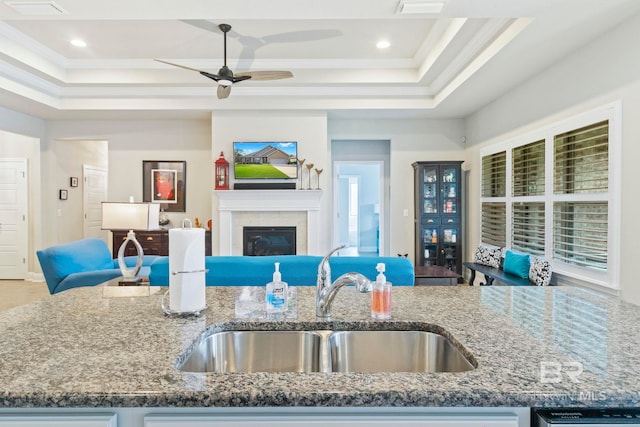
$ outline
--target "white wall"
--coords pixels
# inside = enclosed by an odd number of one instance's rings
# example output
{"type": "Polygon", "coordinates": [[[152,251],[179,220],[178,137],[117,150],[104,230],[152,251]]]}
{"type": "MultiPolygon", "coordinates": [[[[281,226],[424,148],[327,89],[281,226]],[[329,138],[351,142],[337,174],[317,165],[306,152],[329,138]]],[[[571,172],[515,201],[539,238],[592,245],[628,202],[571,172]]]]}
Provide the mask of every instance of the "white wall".
{"type": "Polygon", "coordinates": [[[60,189],[66,189],[68,194],[67,200],[58,200],[56,214],[58,222],[57,227],[57,242],[66,242],[78,240],[84,238],[83,222],[83,165],[88,165],[108,170],[108,141],[98,140],[93,141],[73,140],[58,140],[55,142],[57,165],[56,176],[57,184],[56,191],[60,189]],[[78,187],[70,187],[70,177],[77,177],[79,181],[78,187]]]}
{"type": "MultiPolygon", "coordinates": [[[[68,183],[68,170],[61,171],[60,167],[61,161],[57,157],[58,153],[67,151],[69,145],[83,141],[77,148],[81,148],[88,140],[99,140],[108,141],[108,156],[107,163],[109,168],[108,197],[109,201],[127,201],[132,194],[136,201],[142,201],[142,160],[183,160],[187,162],[186,167],[187,176],[186,213],[167,213],[175,226],[181,224],[183,218],[187,217],[193,220],[197,216],[205,225],[210,216],[212,179],[211,146],[210,126],[208,120],[156,120],[104,121],[73,120],[71,121],[50,121],[47,136],[47,151],[52,153],[45,168],[45,180],[47,188],[43,200],[46,212],[55,212],[60,203],[57,199],[57,187],[63,183],[68,183]],[[61,143],[67,147],[58,147],[61,143]],[[60,172],[66,176],[59,177],[60,172]]],[[[45,230],[44,247],[60,243],[56,231],[57,224],[67,224],[67,217],[59,219],[54,215],[48,215],[44,220],[46,224],[45,230]]],[[[65,238],[71,238],[72,234],[65,234],[65,238]]],[[[70,189],[70,197],[74,194],[70,189]]],[[[70,218],[75,216],[69,212],[70,218]]]]}
{"type": "Polygon", "coordinates": [[[640,304],[640,285],[637,280],[637,270],[635,266],[639,257],[640,224],[637,220],[637,213],[640,209],[637,187],[640,177],[637,161],[640,157],[640,145],[638,141],[640,134],[640,56],[632,53],[632,46],[640,37],[640,16],[635,16],[615,29],[534,78],[469,117],[466,122],[468,142],[474,145],[468,151],[468,167],[472,170],[469,195],[469,215],[475,220],[470,223],[470,250],[478,244],[480,232],[479,217],[479,150],[481,146],[536,128],[617,100],[622,100],[622,194],[627,196],[622,198],[621,243],[621,292],[624,299],[640,304]]]}
{"type": "MultiPolygon", "coordinates": [[[[390,203],[390,254],[405,253],[413,260],[415,252],[414,233],[414,182],[412,163],[417,161],[458,160],[466,160],[464,146],[460,141],[464,133],[462,120],[423,120],[415,119],[351,120],[342,119],[338,120],[330,120],[328,134],[330,140],[360,140],[364,139],[379,140],[391,140],[390,169],[389,185],[390,203]],[[403,216],[406,209],[408,216],[403,216]]],[[[334,173],[329,171],[329,177],[334,173]]]]}
{"type": "MultiPolygon", "coordinates": [[[[245,111],[241,112],[215,112],[212,116],[211,124],[212,132],[212,154],[214,159],[218,158],[220,151],[225,152],[225,157],[231,164],[233,150],[232,145],[234,141],[298,141],[298,157],[314,164],[316,168],[322,168],[326,171],[320,175],[320,188],[325,190],[321,202],[321,230],[327,230],[328,205],[330,198],[330,192],[327,187],[329,172],[327,172],[329,160],[328,152],[327,125],[326,113],[303,112],[299,113],[294,112],[262,111],[258,112],[245,111]]],[[[218,206],[215,196],[211,204],[213,215],[213,240],[216,241],[216,230],[218,206]]],[[[319,245],[321,252],[327,250],[330,240],[330,233],[321,233],[319,245]]],[[[213,244],[213,255],[219,254],[218,245],[213,244]]],[[[234,183],[232,169],[230,171],[231,189],[234,183]]]]}

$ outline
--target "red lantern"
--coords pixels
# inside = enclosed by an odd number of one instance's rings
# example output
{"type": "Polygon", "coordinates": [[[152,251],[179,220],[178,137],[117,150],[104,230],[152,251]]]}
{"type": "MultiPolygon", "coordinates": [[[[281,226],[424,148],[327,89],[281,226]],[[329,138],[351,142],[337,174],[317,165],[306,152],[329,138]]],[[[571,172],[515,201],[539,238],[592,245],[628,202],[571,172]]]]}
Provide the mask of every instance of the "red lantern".
{"type": "Polygon", "coordinates": [[[224,157],[224,154],[221,150],[220,156],[215,162],[215,190],[229,190],[229,164],[224,157]]]}

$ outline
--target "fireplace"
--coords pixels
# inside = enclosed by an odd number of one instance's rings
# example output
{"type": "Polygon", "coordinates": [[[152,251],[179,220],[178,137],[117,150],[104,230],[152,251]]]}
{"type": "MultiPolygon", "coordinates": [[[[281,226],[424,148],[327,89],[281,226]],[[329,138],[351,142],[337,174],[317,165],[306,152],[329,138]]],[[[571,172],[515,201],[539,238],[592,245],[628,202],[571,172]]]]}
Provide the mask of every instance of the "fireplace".
{"type": "Polygon", "coordinates": [[[296,226],[275,226],[271,227],[249,226],[243,228],[243,255],[248,256],[285,255],[296,255],[296,226]]]}
{"type": "Polygon", "coordinates": [[[261,226],[265,227],[282,226],[296,226],[296,255],[318,255],[322,253],[324,235],[321,231],[326,228],[321,221],[320,213],[323,190],[226,190],[224,191],[214,191],[214,200],[213,211],[219,215],[213,219],[214,227],[217,223],[218,237],[218,246],[216,255],[243,255],[243,227],[250,226],[261,226]]]}

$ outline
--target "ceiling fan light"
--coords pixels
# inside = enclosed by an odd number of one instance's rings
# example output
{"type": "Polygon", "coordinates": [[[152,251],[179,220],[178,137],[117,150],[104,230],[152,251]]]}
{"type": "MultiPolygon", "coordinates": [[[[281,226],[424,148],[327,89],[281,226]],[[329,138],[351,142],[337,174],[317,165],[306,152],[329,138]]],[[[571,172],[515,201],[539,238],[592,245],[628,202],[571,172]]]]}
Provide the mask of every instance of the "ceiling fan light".
{"type": "Polygon", "coordinates": [[[232,81],[225,79],[221,79],[216,82],[220,85],[225,86],[230,86],[232,85],[232,81]]]}

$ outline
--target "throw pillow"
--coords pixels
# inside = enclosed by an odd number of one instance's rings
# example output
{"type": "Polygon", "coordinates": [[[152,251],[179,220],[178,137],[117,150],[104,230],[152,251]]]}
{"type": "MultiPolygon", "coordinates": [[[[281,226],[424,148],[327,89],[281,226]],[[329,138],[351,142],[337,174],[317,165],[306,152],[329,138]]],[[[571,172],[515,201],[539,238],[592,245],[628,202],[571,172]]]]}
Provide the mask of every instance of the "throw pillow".
{"type": "Polygon", "coordinates": [[[529,279],[533,282],[538,286],[545,286],[549,285],[551,278],[552,274],[552,270],[551,265],[547,260],[541,257],[533,256],[531,259],[531,263],[529,271],[529,279]]]}
{"type": "Polygon", "coordinates": [[[530,258],[528,254],[522,254],[507,250],[506,253],[504,263],[504,271],[515,275],[522,278],[529,278],[530,262],[530,258]]]}
{"type": "Polygon", "coordinates": [[[500,265],[502,253],[502,248],[480,244],[476,250],[474,258],[474,263],[485,265],[496,268],[500,268],[500,265]]]}

